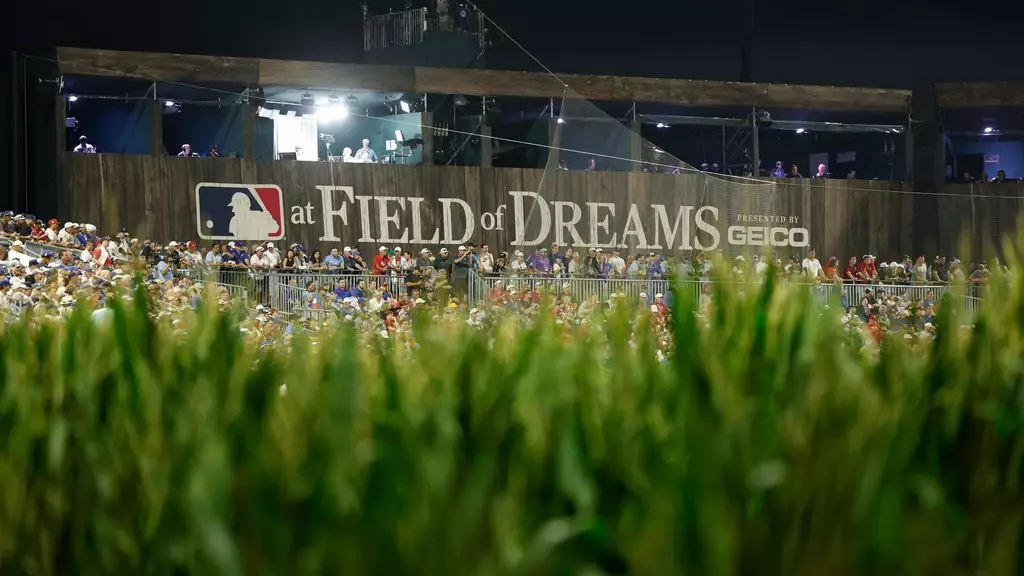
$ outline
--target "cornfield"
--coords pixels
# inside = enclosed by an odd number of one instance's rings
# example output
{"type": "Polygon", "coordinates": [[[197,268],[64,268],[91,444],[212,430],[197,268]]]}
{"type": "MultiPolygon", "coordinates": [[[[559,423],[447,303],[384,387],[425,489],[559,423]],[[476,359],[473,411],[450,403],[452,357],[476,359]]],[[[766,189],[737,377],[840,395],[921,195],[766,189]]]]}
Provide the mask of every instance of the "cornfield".
{"type": "Polygon", "coordinates": [[[808,292],[765,284],[759,293],[738,295],[721,288],[706,319],[684,312],[695,304],[680,294],[673,319],[674,351],[666,362],[656,361],[657,341],[623,312],[570,337],[552,320],[526,328],[504,323],[486,331],[419,318],[411,351],[395,339],[366,341],[346,326],[261,352],[239,329],[239,314],[201,308],[176,326],[154,318],[144,295],[114,303],[111,323],[97,326],[84,305],[63,323],[30,318],[10,325],[0,339],[0,491],[0,574],[158,574],[689,575],[1016,574],[1021,549],[1024,376],[1024,281],[1018,276],[990,286],[981,311],[967,326],[951,306],[940,311],[935,341],[911,348],[895,337],[871,355],[851,346],[834,310],[825,310],[808,292]]]}

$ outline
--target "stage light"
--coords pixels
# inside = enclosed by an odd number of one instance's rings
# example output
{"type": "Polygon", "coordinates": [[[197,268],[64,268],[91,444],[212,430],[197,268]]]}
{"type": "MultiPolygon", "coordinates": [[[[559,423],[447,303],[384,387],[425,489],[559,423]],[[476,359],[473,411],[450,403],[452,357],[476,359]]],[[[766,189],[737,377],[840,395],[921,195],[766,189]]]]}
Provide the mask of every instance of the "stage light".
{"type": "Polygon", "coordinates": [[[666,124],[662,122],[658,122],[656,125],[656,128],[666,128],[668,127],[667,124],[666,124]]]}
{"type": "Polygon", "coordinates": [[[401,109],[403,113],[410,113],[411,109],[411,107],[409,103],[404,100],[399,101],[400,109],[401,109]]]}
{"type": "Polygon", "coordinates": [[[176,106],[175,105],[175,103],[173,101],[169,100],[165,102],[165,106],[169,108],[176,106]]]}
{"type": "Polygon", "coordinates": [[[74,95],[72,95],[68,97],[68,101],[71,102],[76,102],[78,99],[78,97],[74,95]]]}
{"type": "Polygon", "coordinates": [[[563,118],[559,117],[556,122],[558,123],[556,124],[565,124],[565,120],[563,118]]]}
{"type": "Polygon", "coordinates": [[[307,92],[300,97],[300,104],[303,106],[314,106],[316,103],[314,98],[311,93],[307,92]]]}
{"type": "Polygon", "coordinates": [[[799,128],[795,130],[796,134],[801,134],[805,133],[805,129],[803,128],[799,128]]]}
{"type": "Polygon", "coordinates": [[[316,108],[315,117],[318,122],[331,122],[344,119],[347,117],[348,113],[347,107],[340,105],[334,106],[319,106],[316,108]]]}
{"type": "Polygon", "coordinates": [[[992,127],[988,127],[984,128],[984,133],[989,134],[990,134],[995,131],[994,130],[992,127]]]}

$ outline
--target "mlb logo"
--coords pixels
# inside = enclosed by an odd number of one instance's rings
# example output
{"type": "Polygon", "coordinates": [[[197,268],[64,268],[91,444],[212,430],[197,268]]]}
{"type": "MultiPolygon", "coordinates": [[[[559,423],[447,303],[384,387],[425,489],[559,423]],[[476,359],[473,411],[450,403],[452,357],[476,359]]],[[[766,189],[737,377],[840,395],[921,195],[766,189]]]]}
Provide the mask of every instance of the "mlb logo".
{"type": "Polygon", "coordinates": [[[279,186],[269,185],[199,183],[195,189],[198,235],[204,240],[242,240],[251,241],[278,240],[284,237],[285,231],[283,193],[279,186]]]}

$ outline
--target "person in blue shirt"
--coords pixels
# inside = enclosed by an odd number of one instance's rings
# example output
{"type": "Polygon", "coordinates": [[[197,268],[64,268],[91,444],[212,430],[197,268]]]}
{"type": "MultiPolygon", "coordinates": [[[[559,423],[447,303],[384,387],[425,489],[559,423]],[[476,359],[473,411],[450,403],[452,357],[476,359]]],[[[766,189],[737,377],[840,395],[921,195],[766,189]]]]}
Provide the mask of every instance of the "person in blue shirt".
{"type": "Polygon", "coordinates": [[[361,303],[365,301],[365,281],[359,280],[356,286],[350,289],[350,294],[354,297],[361,303]]]}
{"type": "Polygon", "coordinates": [[[549,273],[551,270],[551,262],[548,256],[548,250],[545,248],[540,248],[528,259],[528,264],[536,273],[545,274],[549,273]]]}
{"type": "Polygon", "coordinates": [[[241,247],[234,242],[229,242],[226,249],[224,250],[224,254],[222,260],[224,263],[245,264],[247,255],[244,252],[244,247],[241,247]]]}
{"type": "Polygon", "coordinates": [[[350,297],[354,296],[353,292],[348,287],[346,279],[340,279],[337,283],[334,291],[333,292],[337,300],[343,300],[350,297]]]}
{"type": "Polygon", "coordinates": [[[324,305],[322,296],[317,290],[317,286],[316,282],[309,282],[306,287],[305,300],[305,307],[311,309],[324,309],[324,305]]]}
{"type": "Polygon", "coordinates": [[[162,256],[156,264],[153,271],[154,279],[163,282],[167,282],[173,280],[173,269],[162,256]]]}
{"type": "Polygon", "coordinates": [[[324,260],[324,264],[331,270],[345,268],[345,262],[343,257],[339,253],[338,248],[332,248],[329,255],[324,260]]]}
{"type": "Polygon", "coordinates": [[[647,273],[648,279],[654,280],[655,279],[661,279],[663,275],[663,271],[661,257],[652,252],[650,255],[650,259],[647,268],[647,273]]]}
{"type": "Polygon", "coordinates": [[[355,152],[354,157],[356,162],[361,163],[377,163],[378,158],[374,150],[370,146],[370,139],[363,139],[361,148],[355,152]]]}

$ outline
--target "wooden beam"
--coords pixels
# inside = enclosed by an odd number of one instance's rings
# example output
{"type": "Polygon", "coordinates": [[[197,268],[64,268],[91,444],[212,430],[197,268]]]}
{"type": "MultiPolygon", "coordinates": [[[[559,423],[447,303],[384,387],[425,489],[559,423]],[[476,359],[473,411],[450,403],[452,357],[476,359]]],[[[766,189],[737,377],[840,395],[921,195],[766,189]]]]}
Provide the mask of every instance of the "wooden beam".
{"type": "Polygon", "coordinates": [[[497,96],[516,96],[546,98],[579,98],[591,100],[661,103],[692,106],[763,107],[841,110],[905,111],[911,95],[911,90],[778,84],[763,84],[699,80],[560,74],[559,78],[568,85],[568,90],[553,75],[542,73],[484,70],[466,70],[431,68],[415,68],[415,87],[417,92],[497,96]]]}
{"type": "Polygon", "coordinates": [[[259,63],[259,85],[264,86],[290,86],[308,88],[375,90],[382,91],[416,91],[414,68],[397,66],[352,64],[262,59],[259,63]]]}
{"type": "Polygon", "coordinates": [[[60,74],[122,77],[171,82],[196,83],[235,83],[257,85],[259,80],[259,63],[257,59],[210,56],[86,49],[61,47],[56,50],[60,74]]]}
{"type": "Polygon", "coordinates": [[[940,108],[972,108],[995,107],[1024,107],[1024,82],[976,82],[972,83],[936,83],[936,99],[940,108]]]}
{"type": "Polygon", "coordinates": [[[646,102],[693,106],[760,107],[842,110],[903,111],[908,107],[910,90],[754,83],[570,74],[553,75],[533,72],[429,68],[179,55],[61,48],[57,50],[62,73],[135,77],[184,82],[238,82],[252,85],[371,90],[485,96],[511,96],[559,99],[563,97],[605,101],[646,102]]]}

